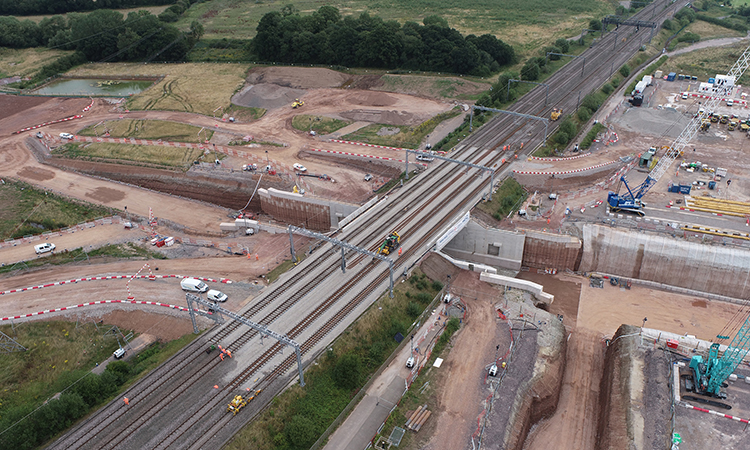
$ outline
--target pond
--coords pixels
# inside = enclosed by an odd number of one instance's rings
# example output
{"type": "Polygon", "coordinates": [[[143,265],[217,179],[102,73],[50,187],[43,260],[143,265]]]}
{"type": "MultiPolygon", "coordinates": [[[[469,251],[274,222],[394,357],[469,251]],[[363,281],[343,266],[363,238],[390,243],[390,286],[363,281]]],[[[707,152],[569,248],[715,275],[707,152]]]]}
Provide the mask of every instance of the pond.
{"type": "Polygon", "coordinates": [[[129,80],[107,79],[61,79],[52,82],[33,92],[38,95],[63,95],[101,96],[124,97],[140,93],[154,84],[155,80],[129,80]]]}

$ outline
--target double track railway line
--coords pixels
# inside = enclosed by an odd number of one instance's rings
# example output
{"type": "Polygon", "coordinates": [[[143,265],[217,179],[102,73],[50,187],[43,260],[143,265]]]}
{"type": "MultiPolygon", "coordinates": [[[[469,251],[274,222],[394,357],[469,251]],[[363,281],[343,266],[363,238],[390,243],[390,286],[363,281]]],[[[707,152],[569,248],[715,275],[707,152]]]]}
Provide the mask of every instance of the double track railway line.
{"type": "MultiPolygon", "coordinates": [[[[127,406],[119,397],[50,445],[49,449],[181,449],[218,448],[294,378],[296,361],[293,351],[285,355],[283,344],[261,339],[257,332],[235,322],[231,322],[213,328],[130,388],[125,395],[130,399],[127,406]],[[258,391],[262,392],[235,416],[226,412],[226,405],[234,395],[258,391]],[[204,351],[211,343],[219,343],[232,351],[233,358],[222,361],[204,351]]],[[[341,332],[376,300],[388,282],[387,266],[362,255],[348,253],[346,274],[340,271],[340,253],[328,243],[315,251],[253,301],[240,314],[300,343],[304,365],[309,364],[341,332]]],[[[391,231],[398,231],[403,238],[403,254],[393,256],[397,274],[413,264],[427,251],[436,237],[479,201],[488,188],[489,177],[477,169],[467,169],[443,161],[419,175],[402,190],[377,204],[338,233],[337,239],[374,251],[391,231]]],[[[580,76],[582,64],[570,63],[546,81],[550,86],[550,101],[544,106],[544,87],[535,88],[514,105],[511,110],[528,114],[549,114],[553,106],[572,112],[576,107],[578,92],[583,96],[600,85],[610,75],[612,63],[617,67],[632,57],[648,28],[630,34],[620,32],[617,51],[611,52],[615,37],[610,33],[584,53],[587,70],[580,76]]],[[[514,116],[498,115],[463,142],[452,154],[453,158],[507,172],[509,165],[502,162],[511,156],[494,150],[507,142],[524,142],[528,153],[543,140],[539,125],[514,116]]],[[[664,9],[665,2],[659,2],[639,13],[659,23],[675,11],[674,5],[664,9]]]]}

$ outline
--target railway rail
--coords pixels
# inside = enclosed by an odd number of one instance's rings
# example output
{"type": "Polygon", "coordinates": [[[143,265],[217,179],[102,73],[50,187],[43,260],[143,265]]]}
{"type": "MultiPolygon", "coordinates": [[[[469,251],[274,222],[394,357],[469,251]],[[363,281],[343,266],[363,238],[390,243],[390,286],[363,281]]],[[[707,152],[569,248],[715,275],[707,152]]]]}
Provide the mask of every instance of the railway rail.
{"type": "MultiPolygon", "coordinates": [[[[246,422],[292,379],[291,370],[296,361],[293,355],[284,356],[282,344],[273,343],[260,352],[257,347],[258,333],[233,322],[211,330],[133,386],[127,393],[130,405],[125,407],[118,398],[51,445],[51,449],[93,448],[100,449],[118,448],[129,449],[151,448],[176,449],[218,447],[238,429],[237,422],[246,422]],[[226,414],[223,405],[243,389],[262,390],[256,399],[235,416],[226,414]],[[212,343],[222,343],[236,356],[229,362],[207,355],[203,350],[212,343]],[[241,356],[246,363],[234,363],[241,356]]],[[[347,274],[340,273],[339,252],[326,243],[252,302],[242,315],[300,342],[304,361],[307,365],[328,342],[377,297],[388,277],[383,264],[373,264],[362,255],[347,255],[347,274]],[[332,292],[323,294],[326,286],[333,287],[332,292]]],[[[356,220],[340,233],[339,238],[374,251],[386,235],[394,230],[404,236],[404,252],[394,261],[401,269],[418,258],[433,239],[457,217],[481,199],[488,179],[477,169],[458,169],[449,163],[441,163],[422,174],[404,190],[372,208],[367,218],[356,220]]],[[[577,63],[568,64],[549,79],[552,99],[544,108],[544,89],[535,87],[512,107],[513,111],[546,115],[554,107],[573,112],[578,94],[584,96],[608,78],[611,65],[620,65],[632,57],[647,30],[643,29],[628,36],[616,52],[609,52],[615,38],[611,32],[585,53],[587,70],[582,78],[577,63]]],[[[526,154],[542,142],[541,129],[525,120],[502,115],[495,117],[455,149],[453,158],[507,170],[508,155],[493,150],[508,142],[525,142],[526,154]]],[[[650,7],[660,8],[653,20],[660,22],[676,9],[663,7],[667,2],[657,2],[650,7]]],[[[648,7],[640,14],[653,14],[648,7]]]]}

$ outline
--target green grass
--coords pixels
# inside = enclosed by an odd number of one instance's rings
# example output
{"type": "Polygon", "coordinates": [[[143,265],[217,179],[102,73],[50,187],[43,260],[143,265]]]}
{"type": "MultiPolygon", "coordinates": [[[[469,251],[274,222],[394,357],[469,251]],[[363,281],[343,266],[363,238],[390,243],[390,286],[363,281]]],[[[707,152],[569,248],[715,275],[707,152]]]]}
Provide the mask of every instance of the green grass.
{"type": "Polygon", "coordinates": [[[195,148],[182,148],[158,146],[106,143],[68,143],[50,152],[56,156],[67,158],[121,163],[168,168],[179,168],[186,169],[203,154],[203,150],[195,148]]]}
{"type": "Polygon", "coordinates": [[[235,117],[237,120],[244,121],[250,121],[257,120],[264,116],[267,111],[266,109],[253,107],[245,107],[233,104],[230,105],[230,106],[224,109],[225,114],[231,117],[235,117]]]}
{"type": "MultiPolygon", "coordinates": [[[[337,7],[343,16],[357,16],[366,10],[371,15],[400,22],[412,21],[421,22],[426,15],[438,14],[446,19],[450,26],[466,34],[495,34],[504,41],[516,46],[522,51],[526,48],[535,48],[561,37],[574,36],[587,26],[590,19],[613,13],[616,5],[607,1],[571,0],[563,3],[549,0],[509,1],[499,2],[491,0],[413,0],[406,2],[395,0],[379,0],[373,1],[356,0],[345,2],[330,2],[325,4],[337,7]]],[[[265,13],[279,10],[290,2],[277,0],[251,2],[238,0],[213,0],[193,5],[176,23],[180,29],[187,30],[192,21],[197,20],[205,26],[204,37],[208,39],[245,39],[254,37],[258,22],[265,13]]],[[[316,0],[298,0],[292,4],[305,16],[316,10],[324,4],[316,0]]]]}
{"type": "Polygon", "coordinates": [[[110,209],[78,201],[73,201],[64,197],[37,189],[25,183],[5,179],[5,183],[0,185],[0,239],[12,239],[28,235],[32,235],[67,227],[111,214],[110,209]]]}
{"type": "Polygon", "coordinates": [[[312,130],[319,134],[328,134],[344,127],[352,123],[351,121],[345,121],[322,116],[316,116],[300,114],[293,117],[292,121],[292,125],[295,129],[306,132],[312,130]]]}
{"type": "Polygon", "coordinates": [[[13,49],[4,47],[0,47],[0,78],[15,76],[30,77],[45,65],[52,63],[62,56],[70,55],[74,51],[65,51],[42,48],[13,49]]]}
{"type": "MultiPolygon", "coordinates": [[[[2,326],[0,330],[25,347],[27,351],[0,355],[0,434],[16,423],[12,431],[0,435],[0,448],[34,448],[50,439],[90,411],[114,398],[140,377],[163,362],[195,338],[194,333],[165,344],[156,342],[128,361],[111,363],[102,375],[91,374],[91,369],[98,363],[108,358],[119,345],[114,335],[103,336],[112,326],[100,324],[98,329],[91,321],[75,323],[56,321],[48,322],[44,321],[2,326]],[[77,409],[61,410],[57,401],[77,409]],[[53,395],[63,393],[59,400],[49,400],[53,395]]],[[[119,330],[124,334],[129,334],[128,330],[119,330]]]]}
{"type": "Polygon", "coordinates": [[[456,116],[460,113],[458,108],[454,108],[453,110],[439,114],[424,122],[416,126],[400,126],[377,124],[367,126],[347,135],[343,136],[343,139],[362,142],[379,145],[414,149],[418,147],[427,134],[431,133],[439,123],[456,116]],[[382,129],[399,130],[397,133],[380,135],[378,134],[382,129]]]}
{"type": "Polygon", "coordinates": [[[86,252],[81,248],[74,249],[69,251],[59,248],[54,253],[42,258],[38,258],[25,261],[23,266],[17,265],[6,265],[0,266],[0,274],[5,273],[13,272],[21,268],[28,269],[50,265],[61,265],[84,261],[91,263],[95,263],[99,261],[104,262],[112,260],[135,259],[167,259],[164,255],[139,246],[133,243],[126,243],[122,244],[113,244],[102,247],[86,252]]]}
{"type": "Polygon", "coordinates": [[[52,395],[66,387],[69,382],[64,375],[72,371],[81,370],[90,370],[95,364],[108,358],[114,350],[118,348],[117,341],[112,335],[105,339],[91,322],[76,328],[76,323],[56,322],[28,322],[15,326],[16,334],[10,325],[2,326],[0,330],[28,349],[28,351],[8,354],[0,354],[0,417],[2,420],[2,411],[12,407],[31,404],[39,404],[52,395]]]}
{"type": "MultiPolygon", "coordinates": [[[[735,62],[747,47],[747,44],[741,42],[735,45],[712,48],[700,49],[684,54],[678,55],[669,59],[662,67],[665,74],[671,72],[687,74],[697,76],[699,80],[704,81],[718,74],[726,74],[735,62]]],[[[736,84],[747,85],[750,81],[750,77],[746,71],[736,84]]]]}
{"type": "Polygon", "coordinates": [[[524,188],[514,179],[509,176],[501,185],[493,195],[492,200],[488,202],[480,203],[478,207],[483,211],[493,216],[498,220],[502,220],[512,211],[520,206],[522,202],[528,195],[524,188]]]}
{"type": "Polygon", "coordinates": [[[278,279],[281,275],[294,267],[306,258],[306,253],[297,252],[296,257],[297,255],[298,262],[296,263],[290,259],[284,261],[280,264],[274,268],[266,275],[266,279],[268,283],[271,283],[278,279]]]}
{"type": "Polygon", "coordinates": [[[106,121],[83,129],[78,134],[85,136],[103,136],[107,130],[112,138],[130,138],[156,140],[161,139],[165,141],[186,142],[202,142],[206,140],[210,140],[213,135],[213,130],[208,129],[182,123],[157,120],[137,119],[123,119],[106,121]]]}
{"type": "Polygon", "coordinates": [[[409,279],[409,283],[400,283],[395,287],[393,300],[386,293],[332,344],[330,350],[320,357],[305,373],[306,386],[302,388],[297,384],[275,398],[270,406],[251,423],[240,431],[225,448],[229,450],[273,450],[308,448],[326,429],[355,396],[364,384],[398,346],[393,337],[397,331],[407,336],[411,324],[420,319],[419,315],[429,305],[442,286],[440,282],[433,282],[417,270],[409,279]],[[354,361],[350,366],[343,366],[349,371],[336,371],[347,357],[354,361]],[[342,381],[357,381],[352,385],[342,386],[342,381]]]}
{"type": "Polygon", "coordinates": [[[433,98],[446,99],[469,100],[475,100],[484,92],[490,88],[490,83],[477,80],[473,81],[468,79],[453,77],[442,77],[427,75],[385,74],[380,78],[384,85],[376,90],[401,93],[411,95],[419,95],[433,98]]]}

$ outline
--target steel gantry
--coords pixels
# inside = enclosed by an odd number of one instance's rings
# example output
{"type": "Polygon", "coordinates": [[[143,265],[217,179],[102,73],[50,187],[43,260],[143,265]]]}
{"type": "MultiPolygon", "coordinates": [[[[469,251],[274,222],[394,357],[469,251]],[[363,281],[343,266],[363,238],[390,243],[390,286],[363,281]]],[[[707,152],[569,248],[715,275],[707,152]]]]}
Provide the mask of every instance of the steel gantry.
{"type": "MultiPolygon", "coordinates": [[[[490,172],[490,181],[488,199],[491,200],[493,187],[494,183],[495,169],[488,167],[479,165],[434,154],[417,150],[405,149],[406,153],[405,159],[406,165],[405,177],[408,181],[409,175],[408,166],[409,162],[408,153],[413,153],[416,155],[422,155],[426,157],[439,159],[482,170],[490,172]]],[[[475,108],[481,108],[480,106],[475,108]]]]}
{"type": "Polygon", "coordinates": [[[512,111],[490,108],[472,105],[470,113],[470,132],[473,131],[473,110],[476,109],[493,112],[508,114],[528,119],[536,120],[544,122],[545,127],[545,131],[544,135],[543,146],[546,146],[547,135],[549,119],[532,115],[525,114],[512,111]]]}
{"type": "Polygon", "coordinates": [[[544,107],[545,106],[546,107],[548,103],[549,85],[545,83],[541,83],[523,80],[509,79],[508,81],[507,92],[507,96],[509,100],[510,98],[510,93],[509,95],[510,86],[511,82],[525,83],[538,85],[543,86],[545,86],[546,90],[544,107]]]}
{"type": "Polygon", "coordinates": [[[293,237],[293,233],[299,234],[310,237],[323,240],[341,248],[341,268],[343,273],[345,273],[346,265],[345,250],[351,250],[380,260],[388,263],[389,267],[390,282],[389,295],[392,299],[394,295],[393,291],[394,287],[394,261],[388,257],[348,243],[310,230],[289,225],[288,228],[290,239],[290,249],[293,260],[296,262],[297,260],[294,248],[293,237]]]}
{"type": "Polygon", "coordinates": [[[186,292],[186,297],[191,317],[194,321],[194,310],[191,303],[195,302],[208,307],[216,313],[222,314],[251,328],[262,334],[277,340],[282,344],[292,347],[295,351],[297,362],[300,382],[300,386],[305,386],[301,358],[300,344],[284,335],[275,332],[269,329],[264,325],[253,322],[242,316],[219,306],[219,305],[202,298],[186,292]]]}

